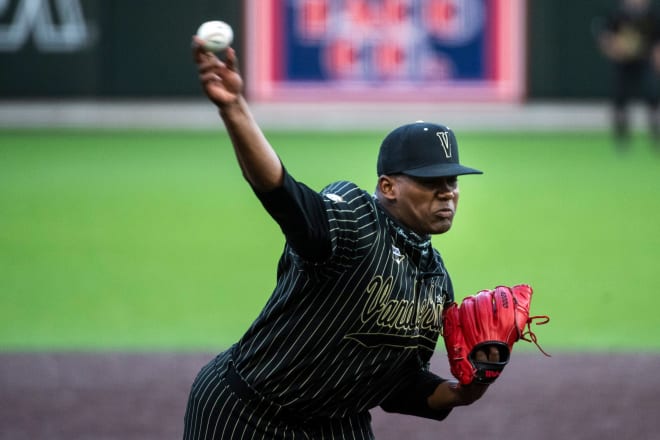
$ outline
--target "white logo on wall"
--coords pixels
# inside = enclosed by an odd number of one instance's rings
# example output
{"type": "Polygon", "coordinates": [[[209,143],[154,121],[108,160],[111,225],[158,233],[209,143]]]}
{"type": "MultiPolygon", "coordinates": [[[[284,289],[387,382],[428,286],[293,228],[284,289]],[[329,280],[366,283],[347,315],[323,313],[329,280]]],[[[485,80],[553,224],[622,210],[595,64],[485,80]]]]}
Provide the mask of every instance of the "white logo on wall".
{"type": "Polygon", "coordinates": [[[96,33],[91,25],[85,22],[79,0],[0,0],[0,46],[0,51],[9,52],[15,52],[21,50],[27,43],[32,35],[34,44],[37,50],[43,52],[75,52],[90,46],[95,42],[96,33]],[[11,9],[11,4],[15,5],[13,16],[9,17],[4,17],[11,9]]]}

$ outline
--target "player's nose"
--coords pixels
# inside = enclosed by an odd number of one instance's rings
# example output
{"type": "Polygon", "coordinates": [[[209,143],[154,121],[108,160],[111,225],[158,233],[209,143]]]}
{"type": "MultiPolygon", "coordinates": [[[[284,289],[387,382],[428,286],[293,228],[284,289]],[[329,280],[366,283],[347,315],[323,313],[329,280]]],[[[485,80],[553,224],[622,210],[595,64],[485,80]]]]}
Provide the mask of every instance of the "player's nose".
{"type": "Polygon", "coordinates": [[[435,196],[440,199],[445,200],[453,199],[456,195],[454,189],[447,186],[448,185],[443,185],[435,189],[435,196]]]}

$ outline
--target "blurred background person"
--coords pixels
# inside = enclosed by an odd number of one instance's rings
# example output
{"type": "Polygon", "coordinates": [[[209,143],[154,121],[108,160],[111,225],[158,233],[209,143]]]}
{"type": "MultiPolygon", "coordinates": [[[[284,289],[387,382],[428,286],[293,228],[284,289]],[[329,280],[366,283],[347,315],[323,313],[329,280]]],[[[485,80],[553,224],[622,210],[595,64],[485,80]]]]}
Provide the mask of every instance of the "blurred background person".
{"type": "Polygon", "coordinates": [[[618,7],[610,13],[599,28],[598,43],[603,54],[610,60],[613,67],[612,101],[613,109],[613,128],[616,145],[620,149],[628,148],[631,135],[630,110],[630,102],[637,97],[643,100],[648,109],[648,118],[649,134],[654,145],[658,149],[659,123],[658,117],[659,95],[658,74],[660,70],[660,25],[658,16],[650,0],[620,0],[618,7]]]}

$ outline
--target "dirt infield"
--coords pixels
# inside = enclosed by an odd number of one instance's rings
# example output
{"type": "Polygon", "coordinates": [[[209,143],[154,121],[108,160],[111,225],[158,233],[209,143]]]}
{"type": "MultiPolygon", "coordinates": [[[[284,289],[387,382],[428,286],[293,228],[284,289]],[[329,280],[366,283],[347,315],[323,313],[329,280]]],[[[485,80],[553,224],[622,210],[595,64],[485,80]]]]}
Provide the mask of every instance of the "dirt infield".
{"type": "MultiPolygon", "coordinates": [[[[660,378],[653,373],[660,370],[660,355],[555,354],[550,359],[536,353],[517,353],[503,375],[483,399],[471,407],[456,409],[448,419],[440,423],[413,417],[387,414],[377,409],[372,411],[374,431],[378,440],[450,439],[454,440],[475,438],[517,440],[572,439],[589,440],[660,439],[660,378]]],[[[213,353],[177,354],[76,353],[9,354],[0,354],[0,440],[119,439],[125,440],[176,439],[182,438],[182,420],[189,387],[199,368],[212,357],[213,353]]],[[[443,375],[447,370],[442,353],[434,357],[434,370],[443,375]]]]}

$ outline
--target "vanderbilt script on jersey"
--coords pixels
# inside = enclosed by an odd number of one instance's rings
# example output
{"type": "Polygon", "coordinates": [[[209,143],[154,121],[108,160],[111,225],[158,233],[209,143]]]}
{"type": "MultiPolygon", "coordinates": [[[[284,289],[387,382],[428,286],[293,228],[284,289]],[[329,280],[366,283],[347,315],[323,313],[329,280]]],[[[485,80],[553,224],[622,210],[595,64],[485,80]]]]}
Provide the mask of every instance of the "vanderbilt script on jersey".
{"type": "Polygon", "coordinates": [[[361,312],[361,322],[367,327],[380,329],[376,332],[354,333],[344,336],[355,341],[366,347],[375,347],[383,345],[402,348],[418,348],[430,345],[431,349],[435,342],[434,337],[441,331],[441,319],[443,307],[443,296],[440,292],[440,286],[435,283],[424,283],[419,280],[415,282],[415,291],[421,291],[419,301],[414,301],[392,295],[394,281],[392,276],[385,278],[381,276],[375,276],[368,285],[366,290],[367,300],[361,312]]]}

